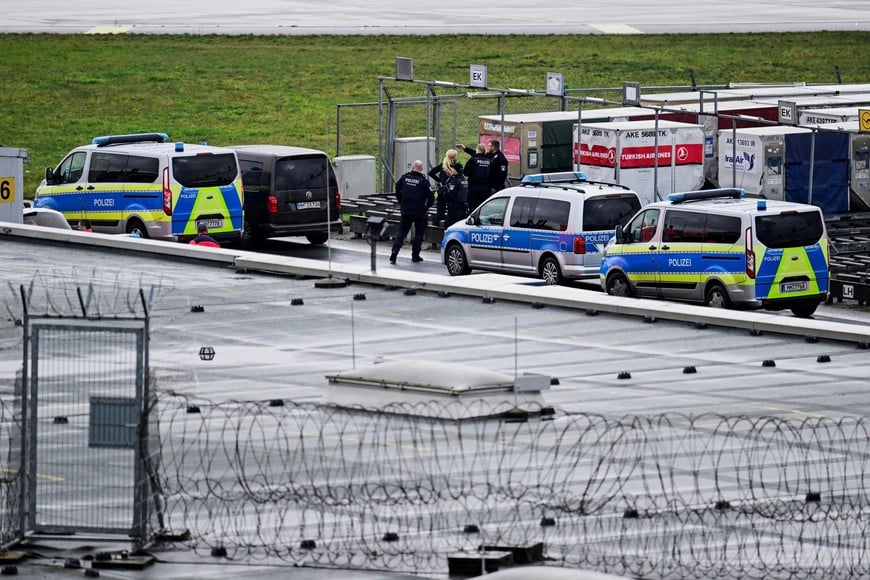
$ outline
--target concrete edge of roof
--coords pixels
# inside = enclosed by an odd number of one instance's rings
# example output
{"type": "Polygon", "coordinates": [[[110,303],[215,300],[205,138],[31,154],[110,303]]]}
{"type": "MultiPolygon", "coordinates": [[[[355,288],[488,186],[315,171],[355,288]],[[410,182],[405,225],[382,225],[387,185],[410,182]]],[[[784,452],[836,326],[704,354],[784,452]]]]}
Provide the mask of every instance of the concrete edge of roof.
{"type": "Polygon", "coordinates": [[[528,279],[496,274],[470,277],[449,277],[404,270],[377,271],[358,264],[328,264],[319,260],[279,256],[229,248],[206,248],[171,242],[57,229],[7,222],[1,222],[0,235],[27,240],[105,248],[185,259],[267,273],[286,275],[336,278],[378,286],[392,285],[436,292],[450,292],[461,295],[530,304],[538,303],[570,309],[609,313],[740,329],[752,332],[768,332],[863,344],[870,342],[870,333],[865,325],[783,316],[773,316],[762,311],[719,310],[691,304],[610,296],[568,287],[530,284],[528,279]]]}

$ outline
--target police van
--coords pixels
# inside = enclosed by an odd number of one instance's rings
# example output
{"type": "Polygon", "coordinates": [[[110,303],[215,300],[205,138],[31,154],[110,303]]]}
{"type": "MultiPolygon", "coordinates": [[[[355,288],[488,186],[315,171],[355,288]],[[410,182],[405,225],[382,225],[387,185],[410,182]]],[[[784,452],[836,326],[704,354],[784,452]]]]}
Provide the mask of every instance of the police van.
{"type": "Polygon", "coordinates": [[[582,172],[527,175],[518,186],[496,192],[470,214],[468,218],[447,228],[441,244],[441,259],[451,276],[463,275],[477,269],[541,277],[548,284],[559,284],[566,280],[597,277],[604,246],[613,237],[615,227],[623,224],[642,207],[638,194],[625,186],[589,180],[582,172]]]}
{"type": "Polygon", "coordinates": [[[743,189],[721,189],[671,194],[667,201],[650,204],[633,217],[627,225],[616,229],[614,239],[607,247],[601,264],[600,277],[602,288],[610,295],[655,297],[692,301],[715,307],[763,308],[770,310],[790,309],[797,317],[809,317],[826,298],[829,282],[828,240],[822,212],[817,206],[773,200],[745,199],[743,189]]]}
{"type": "Polygon", "coordinates": [[[147,238],[186,241],[196,236],[198,223],[205,222],[211,236],[221,241],[239,241],[243,221],[243,189],[236,153],[230,149],[182,143],[170,143],[166,133],[143,133],[96,137],[91,144],[73,149],[56,168],[47,168],[44,179],[36,191],[35,206],[56,209],[73,225],[87,219],[95,232],[118,234],[125,233],[147,238]]]}

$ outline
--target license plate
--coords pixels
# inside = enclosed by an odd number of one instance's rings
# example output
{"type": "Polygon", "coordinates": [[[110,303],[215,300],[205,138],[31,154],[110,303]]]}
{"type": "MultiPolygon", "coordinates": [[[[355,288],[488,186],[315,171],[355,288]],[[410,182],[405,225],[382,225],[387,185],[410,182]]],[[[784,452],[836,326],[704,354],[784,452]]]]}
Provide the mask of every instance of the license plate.
{"type": "Polygon", "coordinates": [[[311,201],[309,202],[296,202],[296,208],[301,210],[302,209],[320,209],[320,201],[311,201]]]}
{"type": "Polygon", "coordinates": [[[224,219],[211,219],[207,220],[201,220],[197,222],[197,226],[201,223],[205,223],[206,227],[210,229],[218,229],[223,227],[224,223],[224,219]]]}
{"type": "Polygon", "coordinates": [[[782,293],[789,293],[805,291],[809,289],[809,283],[806,281],[800,281],[796,282],[792,282],[782,283],[780,287],[782,293]]]}

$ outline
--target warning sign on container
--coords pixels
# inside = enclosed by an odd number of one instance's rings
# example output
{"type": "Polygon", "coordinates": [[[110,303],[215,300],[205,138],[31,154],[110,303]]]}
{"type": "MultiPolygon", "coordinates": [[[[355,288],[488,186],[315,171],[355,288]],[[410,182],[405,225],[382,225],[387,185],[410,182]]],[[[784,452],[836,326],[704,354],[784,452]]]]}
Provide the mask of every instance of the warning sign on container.
{"type": "Polygon", "coordinates": [[[859,128],[860,132],[870,132],[870,109],[859,109],[859,128]]]}

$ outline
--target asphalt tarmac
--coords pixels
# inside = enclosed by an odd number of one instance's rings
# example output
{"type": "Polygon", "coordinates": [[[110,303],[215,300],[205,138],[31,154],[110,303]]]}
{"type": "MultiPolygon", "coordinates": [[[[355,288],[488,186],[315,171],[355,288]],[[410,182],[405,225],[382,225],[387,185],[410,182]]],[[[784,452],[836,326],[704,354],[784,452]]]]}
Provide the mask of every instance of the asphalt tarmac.
{"type": "Polygon", "coordinates": [[[630,34],[816,31],[821,30],[870,30],[870,3],[860,0],[845,0],[834,3],[787,0],[763,3],[746,0],[723,1],[709,0],[652,3],[641,0],[583,3],[572,0],[548,0],[541,2],[506,0],[495,3],[468,2],[459,4],[425,0],[406,5],[380,0],[346,0],[336,3],[295,0],[256,0],[242,3],[231,0],[180,3],[172,0],[119,4],[110,0],[90,0],[74,5],[54,0],[35,3],[24,0],[5,0],[0,32],[187,34],[240,34],[295,35],[328,34],[353,35],[395,34],[402,35],[455,34],[630,34]]]}

